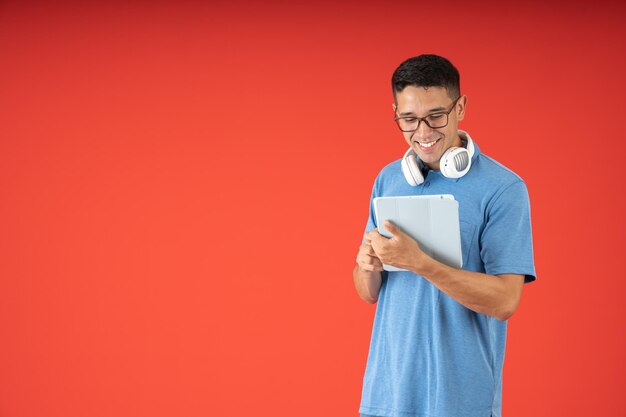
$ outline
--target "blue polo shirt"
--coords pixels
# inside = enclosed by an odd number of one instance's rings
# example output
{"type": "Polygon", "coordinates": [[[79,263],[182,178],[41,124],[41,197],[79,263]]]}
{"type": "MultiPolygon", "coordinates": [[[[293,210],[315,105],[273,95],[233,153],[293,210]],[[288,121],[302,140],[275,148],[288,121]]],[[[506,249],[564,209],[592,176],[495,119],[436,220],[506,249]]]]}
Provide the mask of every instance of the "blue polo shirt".
{"type": "MultiPolygon", "coordinates": [[[[366,415],[397,417],[501,417],[502,375],[507,327],[507,322],[474,312],[443,293],[422,277],[411,272],[386,272],[382,272],[382,283],[376,309],[368,358],[363,383],[360,413],[366,415]]],[[[401,171],[401,159],[389,164],[377,176],[373,188],[366,231],[377,227],[373,206],[373,197],[437,194],[452,194],[459,203],[459,211],[464,269],[493,275],[510,273],[525,275],[525,283],[535,280],[529,201],[527,189],[522,179],[510,170],[481,152],[476,144],[470,171],[460,179],[448,179],[438,171],[429,171],[423,184],[413,187],[408,184],[401,171]]]]}

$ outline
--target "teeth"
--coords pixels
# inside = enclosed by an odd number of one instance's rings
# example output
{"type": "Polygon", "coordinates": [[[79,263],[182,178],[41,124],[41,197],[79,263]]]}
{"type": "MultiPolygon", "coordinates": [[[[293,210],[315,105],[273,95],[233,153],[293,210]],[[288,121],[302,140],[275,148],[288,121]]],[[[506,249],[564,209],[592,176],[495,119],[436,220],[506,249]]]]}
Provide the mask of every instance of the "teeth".
{"type": "Polygon", "coordinates": [[[417,142],[423,147],[428,148],[433,146],[437,141],[437,140],[436,141],[425,143],[421,142],[417,142]]]}

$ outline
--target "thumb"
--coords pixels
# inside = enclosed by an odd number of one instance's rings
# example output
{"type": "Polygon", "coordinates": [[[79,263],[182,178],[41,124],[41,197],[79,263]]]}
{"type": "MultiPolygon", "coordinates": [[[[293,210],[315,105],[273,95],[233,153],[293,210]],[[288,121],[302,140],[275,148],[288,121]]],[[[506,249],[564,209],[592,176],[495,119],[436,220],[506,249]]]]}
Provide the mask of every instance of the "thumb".
{"type": "Polygon", "coordinates": [[[384,223],[385,228],[393,235],[402,235],[403,233],[398,227],[389,220],[385,220],[384,223]]]}

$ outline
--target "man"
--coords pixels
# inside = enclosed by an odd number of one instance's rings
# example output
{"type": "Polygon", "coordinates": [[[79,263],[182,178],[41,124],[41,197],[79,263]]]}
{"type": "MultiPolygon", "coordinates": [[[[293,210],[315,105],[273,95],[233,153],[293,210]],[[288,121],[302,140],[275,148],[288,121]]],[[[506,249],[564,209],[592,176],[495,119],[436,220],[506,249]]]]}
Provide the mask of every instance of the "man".
{"type": "Polygon", "coordinates": [[[405,157],[386,166],[375,179],[370,204],[370,214],[353,273],[354,285],[360,297],[368,303],[378,303],[364,378],[360,410],[361,416],[414,417],[478,417],[501,416],[502,377],[507,321],[518,307],[524,283],[535,280],[528,195],[525,184],[519,176],[481,152],[467,133],[458,130],[458,123],[465,117],[467,97],[460,94],[459,72],[447,59],[433,55],[423,55],[406,60],[398,67],[392,77],[395,120],[410,148],[405,157]],[[457,269],[438,262],[423,252],[415,240],[387,220],[385,226],[393,236],[389,239],[379,234],[373,208],[373,198],[381,196],[425,195],[430,194],[452,194],[459,203],[463,269],[457,269]],[[383,271],[383,263],[407,270],[395,272],[383,271]],[[450,152],[467,154],[455,162],[450,159],[450,152]]]}

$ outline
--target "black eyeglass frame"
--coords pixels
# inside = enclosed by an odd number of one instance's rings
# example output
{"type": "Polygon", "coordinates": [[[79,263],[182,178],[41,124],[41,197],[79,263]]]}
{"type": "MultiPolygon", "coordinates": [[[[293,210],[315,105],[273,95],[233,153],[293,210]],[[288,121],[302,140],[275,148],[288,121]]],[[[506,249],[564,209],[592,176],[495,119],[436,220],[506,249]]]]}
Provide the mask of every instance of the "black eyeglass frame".
{"type": "Polygon", "coordinates": [[[447,126],[449,122],[449,115],[455,108],[458,101],[462,96],[460,95],[452,104],[450,110],[443,112],[437,112],[433,113],[421,118],[416,116],[411,116],[399,117],[394,111],[394,120],[399,129],[403,132],[414,132],[418,130],[420,125],[422,121],[431,129],[439,129],[443,128],[447,126]],[[444,125],[435,127],[431,126],[427,119],[428,118],[440,114],[446,114],[446,121],[444,125]],[[418,123],[416,128],[411,130],[403,130],[398,121],[402,119],[417,119],[418,123]]]}

